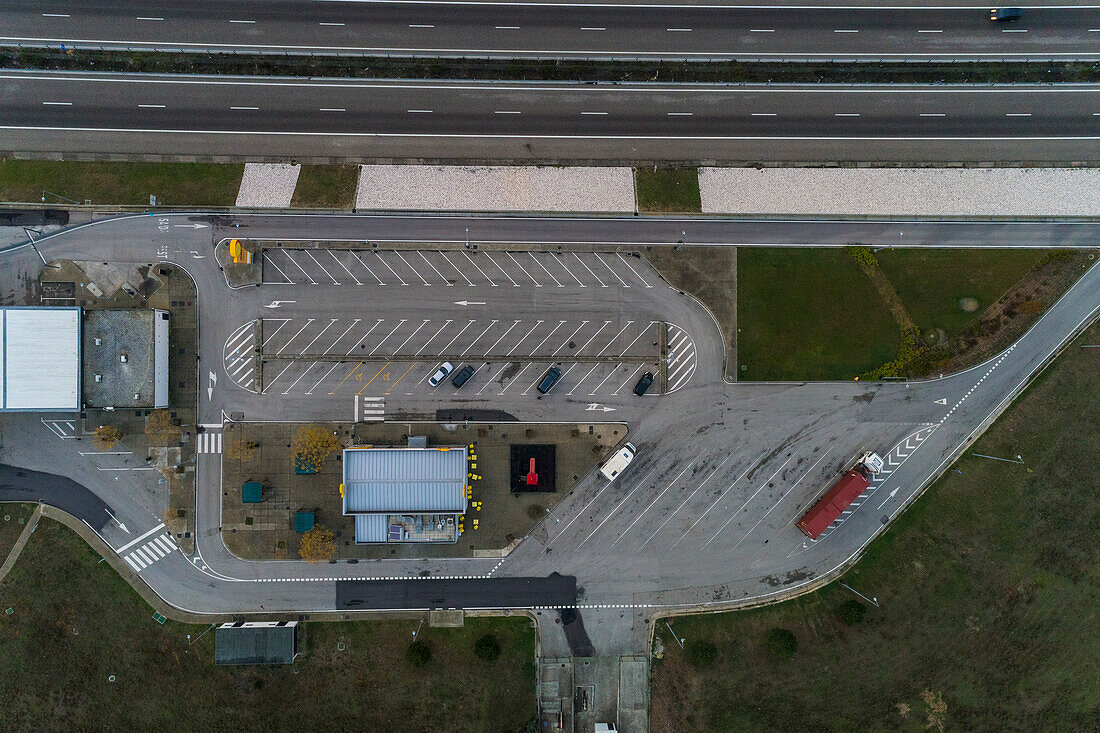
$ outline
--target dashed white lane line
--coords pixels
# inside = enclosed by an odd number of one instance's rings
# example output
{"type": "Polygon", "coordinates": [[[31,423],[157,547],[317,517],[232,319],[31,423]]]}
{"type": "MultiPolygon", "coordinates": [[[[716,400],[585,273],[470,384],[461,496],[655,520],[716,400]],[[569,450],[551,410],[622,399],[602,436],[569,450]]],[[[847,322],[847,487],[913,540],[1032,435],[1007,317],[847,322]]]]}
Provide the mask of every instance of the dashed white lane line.
{"type": "Polygon", "coordinates": [[[1005,117],[1030,117],[1033,115],[1030,113],[1006,113],[1005,117]]]}
{"type": "Polygon", "coordinates": [[[595,32],[606,31],[606,27],[582,27],[581,30],[584,31],[593,31],[595,32]]]}
{"type": "Polygon", "coordinates": [[[919,117],[946,117],[946,113],[920,113],[919,117]]]}
{"type": "Polygon", "coordinates": [[[666,116],[693,116],[693,112],[668,112],[666,116]]]}
{"type": "Polygon", "coordinates": [[[42,105],[51,106],[72,106],[73,102],[71,102],[44,101],[42,105]]]}
{"type": "Polygon", "coordinates": [[[858,117],[861,115],[858,113],[835,113],[834,116],[837,117],[858,117]]]}
{"type": "Polygon", "coordinates": [[[408,27],[413,28],[430,29],[435,28],[435,25],[431,24],[409,24],[408,27]]]}
{"type": "Polygon", "coordinates": [[[234,20],[230,19],[228,23],[239,24],[254,24],[257,22],[254,20],[234,20]]]}
{"type": "Polygon", "coordinates": [[[692,32],[692,28],[666,28],[666,32],[692,32]]]}
{"type": "Polygon", "coordinates": [[[963,397],[958,400],[939,422],[941,426],[991,374],[1009,355],[1015,349],[1017,344],[1014,344],[1005,351],[978,381],[967,391],[963,397]]]}
{"type": "Polygon", "coordinates": [[[941,33],[944,31],[937,29],[922,29],[917,31],[919,33],[941,33]]]}
{"type": "Polygon", "coordinates": [[[408,109],[406,113],[415,114],[429,114],[434,111],[430,109],[408,109]]]}
{"type": "Polygon", "coordinates": [[[752,33],[772,33],[776,31],[773,29],[750,29],[751,34],[752,33]]]}
{"type": "Polygon", "coordinates": [[[339,27],[343,27],[346,23],[338,22],[319,22],[318,25],[320,26],[339,27]]]}
{"type": "Polygon", "coordinates": [[[156,109],[162,109],[167,107],[163,104],[139,104],[137,105],[139,108],[156,109]]]}
{"type": "Polygon", "coordinates": [[[859,31],[860,30],[852,29],[834,29],[833,33],[858,33],[859,31]]]}
{"type": "Polygon", "coordinates": [[[72,17],[68,14],[44,13],[42,13],[42,17],[66,18],[72,17]]]}
{"type": "Polygon", "coordinates": [[[319,112],[346,112],[346,108],[319,108],[319,112]]]}
{"type": "Polygon", "coordinates": [[[508,115],[518,115],[522,114],[521,111],[511,110],[496,110],[493,114],[508,115]]]}
{"type": "Polygon", "coordinates": [[[495,29],[502,30],[518,30],[521,28],[518,26],[495,26],[495,29]]]}
{"type": "Polygon", "coordinates": [[[579,114],[583,115],[596,116],[605,116],[609,114],[608,112],[600,111],[583,111],[579,114]]]}
{"type": "Polygon", "coordinates": [[[164,21],[164,17],[137,17],[136,20],[141,21],[155,22],[164,21]]]}
{"type": "Polygon", "coordinates": [[[778,113],[750,113],[750,116],[759,117],[776,117],[778,113]]]}
{"type": "Polygon", "coordinates": [[[240,111],[256,111],[260,109],[254,106],[231,106],[229,110],[240,111]]]}

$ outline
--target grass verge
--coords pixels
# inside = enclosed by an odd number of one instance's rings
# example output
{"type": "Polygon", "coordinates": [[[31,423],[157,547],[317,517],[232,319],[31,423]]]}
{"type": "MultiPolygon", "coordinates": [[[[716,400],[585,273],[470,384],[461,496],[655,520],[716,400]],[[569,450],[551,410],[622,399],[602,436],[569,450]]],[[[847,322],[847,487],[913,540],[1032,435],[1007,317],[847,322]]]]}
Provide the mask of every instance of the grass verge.
{"type": "Polygon", "coordinates": [[[645,213],[684,213],[701,212],[701,203],[697,169],[676,167],[667,168],[648,167],[633,169],[639,210],[645,213]]]}
{"type": "Polygon", "coordinates": [[[292,208],[321,208],[354,209],[359,167],[355,165],[302,165],[291,203],[292,208]]]}
{"type": "Polygon", "coordinates": [[[0,687],[7,730],[148,730],[170,728],[202,730],[255,730],[324,728],[355,730],[518,731],[536,715],[533,668],[535,633],[528,618],[470,619],[459,629],[422,628],[418,637],[430,648],[430,661],[414,669],[405,656],[418,621],[309,623],[304,632],[305,653],[292,665],[273,667],[216,667],[213,663],[213,632],[189,647],[185,634],[196,638],[206,627],[153,621],[151,608],[74,533],[54,521],[42,520],[11,574],[0,585],[0,608],[14,607],[12,616],[0,614],[0,656],[6,664],[0,687]],[[475,643],[486,634],[494,635],[501,649],[500,657],[489,663],[475,656],[475,643]]]}
{"type": "Polygon", "coordinates": [[[787,603],[746,612],[681,618],[671,622],[679,635],[697,644],[713,643],[718,649],[709,668],[691,661],[666,632],[663,638],[665,657],[653,666],[652,731],[773,730],[1093,730],[1100,711],[1100,548],[1094,538],[1100,516],[1100,470],[1094,460],[1100,445],[1094,417],[1100,409],[1100,353],[1077,345],[1100,340],[1100,326],[1087,330],[961,460],[918,501],[846,576],[849,585],[880,600],[881,608],[866,607],[861,619],[849,608],[856,597],[835,585],[787,603]],[[776,628],[792,631],[797,650],[788,658],[768,646],[776,628]],[[1023,455],[1027,465],[987,461],[972,454],[1023,455]]]}
{"type": "Polygon", "coordinates": [[[35,504],[27,503],[2,503],[0,507],[0,565],[2,565],[30,518],[35,508],[35,504]]]}
{"type": "Polygon", "coordinates": [[[738,378],[744,380],[816,380],[849,379],[894,357],[899,341],[899,331],[888,310],[856,263],[841,249],[751,248],[740,248],[737,265],[737,344],[738,378]]]}
{"type": "Polygon", "coordinates": [[[155,195],[159,206],[234,206],[244,170],[241,164],[43,161],[33,160],[0,160],[0,201],[21,202],[40,202],[43,196],[49,204],[65,203],[65,198],[83,204],[87,199],[96,204],[149,206],[151,195],[155,195]]]}

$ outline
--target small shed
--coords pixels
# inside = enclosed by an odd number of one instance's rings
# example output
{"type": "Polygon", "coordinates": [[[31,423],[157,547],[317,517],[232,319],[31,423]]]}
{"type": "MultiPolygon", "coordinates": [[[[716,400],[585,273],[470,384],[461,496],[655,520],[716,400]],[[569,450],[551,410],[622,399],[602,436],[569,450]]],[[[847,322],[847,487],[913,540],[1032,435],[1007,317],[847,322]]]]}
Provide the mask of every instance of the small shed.
{"type": "Polygon", "coordinates": [[[262,503],[262,484],[258,482],[245,482],[242,487],[242,497],[243,503],[262,503]]]}
{"type": "Polygon", "coordinates": [[[219,665],[254,665],[291,664],[298,653],[297,644],[297,621],[283,621],[279,622],[246,622],[226,623],[217,628],[215,634],[215,663],[219,665]]]}
{"type": "Polygon", "coordinates": [[[313,512],[300,511],[295,514],[294,521],[294,530],[298,533],[304,533],[312,529],[315,524],[315,517],[313,512]]]}

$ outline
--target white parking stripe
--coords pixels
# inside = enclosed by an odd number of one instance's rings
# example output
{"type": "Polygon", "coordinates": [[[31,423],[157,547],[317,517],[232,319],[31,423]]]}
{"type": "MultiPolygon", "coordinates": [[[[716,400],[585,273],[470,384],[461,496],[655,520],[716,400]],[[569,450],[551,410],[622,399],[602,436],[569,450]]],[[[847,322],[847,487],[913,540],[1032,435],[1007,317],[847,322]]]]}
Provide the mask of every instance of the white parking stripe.
{"type": "Polygon", "coordinates": [[[359,256],[356,252],[350,251],[351,256],[361,265],[366,269],[369,274],[377,280],[378,285],[385,285],[384,281],[381,280],[374,272],[359,256]]]}
{"type": "Polygon", "coordinates": [[[484,385],[482,387],[477,393],[479,395],[491,384],[495,382],[500,376],[507,367],[509,363],[505,363],[494,377],[493,377],[484,385]]]}
{"type": "Polygon", "coordinates": [[[304,393],[304,394],[308,395],[312,394],[317,387],[328,378],[329,375],[337,368],[341,366],[342,362],[335,362],[332,366],[318,381],[316,384],[304,393]]]}
{"type": "Polygon", "coordinates": [[[297,384],[302,379],[311,371],[313,367],[319,364],[320,362],[315,361],[308,366],[302,373],[299,377],[294,380],[283,393],[285,395],[289,394],[290,392],[297,384]]]}
{"type": "Polygon", "coordinates": [[[275,378],[266,384],[264,386],[262,393],[267,393],[268,389],[287,371],[293,366],[295,362],[291,361],[275,378]]]}
{"type": "Polygon", "coordinates": [[[293,264],[307,277],[312,285],[316,285],[318,284],[297,262],[290,254],[290,252],[286,250],[280,250],[290,261],[293,264]]]}
{"type": "Polygon", "coordinates": [[[519,287],[518,283],[516,283],[497,261],[488,253],[486,253],[486,257],[491,261],[512,284],[515,287],[519,287]]]}
{"type": "Polygon", "coordinates": [[[428,282],[419,271],[414,268],[403,256],[400,251],[394,250],[393,253],[397,255],[405,264],[407,266],[421,279],[424,286],[431,286],[431,283],[428,282]]]}
{"type": "Polygon", "coordinates": [[[465,273],[460,270],[453,262],[451,262],[444,252],[437,253],[465,280],[469,286],[476,286],[474,282],[467,277],[465,273]]]}
{"type": "Polygon", "coordinates": [[[619,257],[623,262],[642,282],[646,288],[654,287],[644,279],[636,269],[630,264],[628,259],[623,255],[621,253],[617,253],[619,257]]]}
{"type": "Polygon", "coordinates": [[[381,348],[382,344],[408,320],[406,319],[400,319],[399,323],[394,327],[395,328],[381,340],[376,347],[369,352],[367,356],[372,355],[381,348]]]}
{"type": "Polygon", "coordinates": [[[656,321],[650,321],[648,325],[644,327],[637,337],[626,346],[622,353],[623,357],[629,354],[629,350],[633,347],[636,342],[649,331],[651,327],[657,323],[656,321]]]}
{"type": "Polygon", "coordinates": [[[647,365],[642,364],[637,367],[634,370],[623,384],[618,387],[615,391],[611,393],[613,396],[617,396],[621,390],[633,381],[635,381],[635,375],[647,365]]]}
{"type": "Polygon", "coordinates": [[[603,264],[620,282],[623,287],[630,287],[630,285],[618,275],[618,273],[612,268],[607,263],[600,255],[599,253],[594,253],[597,260],[603,264]]]}
{"type": "Polygon", "coordinates": [[[498,321],[497,319],[493,319],[490,323],[489,326],[484,329],[482,333],[477,336],[469,345],[464,351],[473,352],[473,347],[481,337],[493,327],[498,321]]]}
{"type": "Polygon", "coordinates": [[[363,283],[356,278],[354,274],[337,258],[334,252],[330,249],[328,251],[332,257],[341,268],[350,275],[357,285],[363,285],[363,283]]]}
{"type": "Polygon", "coordinates": [[[419,351],[426,354],[428,345],[454,320],[448,318],[443,325],[425,342],[423,346],[419,351]]]}
{"type": "Polygon", "coordinates": [[[349,349],[345,356],[350,355],[356,348],[360,346],[375,328],[382,323],[383,323],[384,319],[377,319],[376,323],[349,349]]]}
{"type": "Polygon", "coordinates": [[[550,363],[544,369],[540,371],[538,376],[535,381],[528,386],[521,394],[521,396],[526,396],[532,388],[533,388],[541,382],[546,372],[554,364],[550,363]]]}
{"type": "Polygon", "coordinates": [[[595,395],[607,380],[617,372],[617,363],[614,368],[604,377],[589,394],[589,396],[595,395]]]}
{"type": "Polygon", "coordinates": [[[284,344],[282,348],[275,352],[276,354],[280,354],[315,320],[313,318],[309,318],[299,331],[289,340],[284,344]]]}
{"type": "Polygon", "coordinates": [[[577,260],[599,283],[601,287],[608,287],[583,261],[576,253],[572,253],[577,260]]]}
{"type": "Polygon", "coordinates": [[[270,253],[272,250],[264,250],[264,262],[273,266],[286,281],[285,283],[273,283],[270,281],[264,281],[272,284],[294,284],[294,280],[287,275],[274,261],[270,253]]]}
{"type": "Polygon", "coordinates": [[[460,251],[473,266],[488,280],[491,287],[498,287],[498,284],[493,281],[476,263],[464,250],[460,251]]]}
{"type": "Polygon", "coordinates": [[[564,287],[561,282],[560,283],[539,260],[535,256],[533,252],[528,252],[532,259],[547,275],[552,278],[558,287],[564,287]]]}
{"type": "Polygon", "coordinates": [[[440,353],[446,353],[447,349],[472,325],[477,321],[471,320],[443,347],[440,351],[440,353]]]}
{"type": "Polygon", "coordinates": [[[519,348],[522,344],[530,335],[533,332],[545,321],[542,320],[537,320],[534,326],[523,336],[518,340],[512,350],[514,352],[518,352],[519,348]]]}
{"type": "Polygon", "coordinates": [[[527,275],[532,281],[536,287],[542,287],[542,284],[537,281],[530,273],[528,273],[510,252],[504,253],[515,263],[517,267],[527,275]]]}
{"type": "Polygon", "coordinates": [[[332,281],[334,285],[340,285],[340,282],[333,276],[328,271],[313,255],[312,253],[305,249],[304,252],[332,281]]]}
{"type": "Polygon", "coordinates": [[[518,325],[522,321],[517,320],[499,337],[497,341],[493,343],[486,352],[487,355],[492,354],[493,350],[508,333],[518,325]]]}
{"type": "Polygon", "coordinates": [[[261,324],[261,333],[262,331],[263,321],[269,321],[280,320],[281,322],[278,328],[270,334],[266,334],[263,340],[262,347],[266,348],[274,336],[288,323],[293,319],[262,319],[261,324]]]}
{"type": "Polygon", "coordinates": [[[393,352],[395,355],[400,353],[402,348],[426,325],[431,322],[429,320],[425,320],[397,347],[393,352]]]}
{"type": "Polygon", "coordinates": [[[586,375],[566,394],[571,396],[578,387],[585,381],[600,364],[596,362],[586,375]]]}
{"type": "Polygon", "coordinates": [[[402,286],[407,286],[408,284],[404,280],[385,260],[377,250],[375,250],[374,253],[386,268],[398,279],[402,286]]]}
{"type": "Polygon", "coordinates": [[[329,323],[317,334],[311,342],[304,347],[300,354],[305,354],[316,342],[332,325],[336,323],[338,319],[331,319],[329,323]]]}
{"type": "Polygon", "coordinates": [[[597,356],[602,356],[604,352],[614,344],[614,343],[634,322],[633,320],[629,320],[624,326],[607,344],[604,348],[597,352],[597,356]]]}
{"type": "Polygon", "coordinates": [[[416,250],[417,252],[424,261],[439,277],[441,281],[443,281],[446,286],[450,287],[454,285],[454,284],[448,281],[442,274],[427,258],[423,251],[416,250]]]}
{"type": "Polygon", "coordinates": [[[503,395],[506,390],[515,384],[519,381],[519,376],[532,364],[529,362],[524,364],[520,370],[512,377],[507,386],[506,386],[501,390],[500,394],[503,395]]]}
{"type": "Polygon", "coordinates": [[[587,287],[573,272],[571,268],[570,268],[564,263],[562,255],[556,253],[554,256],[555,261],[561,266],[562,266],[564,271],[568,273],[577,283],[579,287],[587,287]]]}
{"type": "Polygon", "coordinates": [[[557,325],[551,331],[530,353],[529,356],[533,356],[553,334],[557,331],[559,327],[567,322],[565,321],[559,321],[557,325]]]}
{"type": "Polygon", "coordinates": [[[579,354],[584,350],[607,325],[610,325],[611,321],[604,321],[603,323],[589,339],[581,346],[577,349],[576,353],[579,354]]]}

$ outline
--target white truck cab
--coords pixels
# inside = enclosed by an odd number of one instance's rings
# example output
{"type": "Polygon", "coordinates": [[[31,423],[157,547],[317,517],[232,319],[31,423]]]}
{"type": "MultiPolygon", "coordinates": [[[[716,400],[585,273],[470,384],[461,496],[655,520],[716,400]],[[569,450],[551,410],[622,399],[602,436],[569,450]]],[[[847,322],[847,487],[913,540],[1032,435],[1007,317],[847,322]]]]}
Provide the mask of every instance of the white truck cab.
{"type": "Polygon", "coordinates": [[[636,452],[635,446],[628,442],[614,452],[600,468],[601,475],[608,481],[613,481],[631,462],[635,456],[636,452]]]}
{"type": "Polygon", "coordinates": [[[882,471],[885,465],[883,459],[876,453],[872,451],[867,451],[860,458],[859,463],[867,472],[873,475],[882,471]]]}

